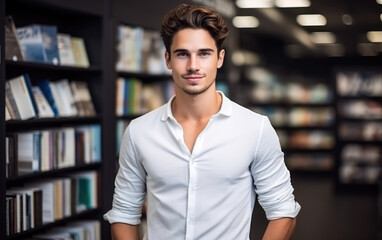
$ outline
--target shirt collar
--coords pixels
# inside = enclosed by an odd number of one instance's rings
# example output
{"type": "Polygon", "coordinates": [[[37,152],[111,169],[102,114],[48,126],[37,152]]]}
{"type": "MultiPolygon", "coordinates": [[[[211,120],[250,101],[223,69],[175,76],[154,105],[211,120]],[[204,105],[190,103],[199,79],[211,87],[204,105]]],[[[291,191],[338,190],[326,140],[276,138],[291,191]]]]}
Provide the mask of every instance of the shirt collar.
{"type": "MultiPolygon", "coordinates": [[[[230,99],[224,95],[224,93],[220,91],[216,91],[222,96],[222,103],[221,107],[219,111],[215,116],[219,115],[223,115],[228,117],[231,116],[232,112],[232,103],[230,99]]],[[[176,120],[175,119],[172,113],[171,104],[175,97],[175,95],[171,97],[171,98],[168,102],[163,109],[161,121],[165,121],[169,118],[176,120]]]]}

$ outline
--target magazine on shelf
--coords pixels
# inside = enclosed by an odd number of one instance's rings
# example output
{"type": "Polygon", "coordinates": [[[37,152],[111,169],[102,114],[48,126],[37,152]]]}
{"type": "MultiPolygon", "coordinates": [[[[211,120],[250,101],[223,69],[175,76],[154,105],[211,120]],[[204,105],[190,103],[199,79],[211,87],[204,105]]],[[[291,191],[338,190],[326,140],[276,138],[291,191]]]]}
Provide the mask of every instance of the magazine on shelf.
{"type": "Polygon", "coordinates": [[[58,45],[60,60],[60,64],[64,66],[75,66],[76,63],[75,60],[72,48],[71,41],[71,37],[69,34],[59,33],[57,35],[58,45]]]}
{"type": "Polygon", "coordinates": [[[53,25],[43,25],[35,24],[22,27],[16,29],[17,34],[24,57],[25,61],[40,62],[48,63],[58,65],[60,62],[58,46],[57,37],[57,27],[53,25]]]}
{"type": "Polygon", "coordinates": [[[91,65],[90,64],[89,60],[85,43],[84,39],[79,37],[75,37],[71,36],[71,45],[75,63],[75,66],[87,68],[91,65]]]}

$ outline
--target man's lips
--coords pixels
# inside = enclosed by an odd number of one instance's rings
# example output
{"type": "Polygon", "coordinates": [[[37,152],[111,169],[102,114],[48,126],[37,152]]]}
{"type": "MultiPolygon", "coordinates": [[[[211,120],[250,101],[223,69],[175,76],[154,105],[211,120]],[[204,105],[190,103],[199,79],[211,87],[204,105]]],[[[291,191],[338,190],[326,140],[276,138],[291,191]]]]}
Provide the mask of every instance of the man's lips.
{"type": "Polygon", "coordinates": [[[190,81],[197,81],[205,77],[205,75],[183,75],[182,77],[187,80],[190,81]]]}

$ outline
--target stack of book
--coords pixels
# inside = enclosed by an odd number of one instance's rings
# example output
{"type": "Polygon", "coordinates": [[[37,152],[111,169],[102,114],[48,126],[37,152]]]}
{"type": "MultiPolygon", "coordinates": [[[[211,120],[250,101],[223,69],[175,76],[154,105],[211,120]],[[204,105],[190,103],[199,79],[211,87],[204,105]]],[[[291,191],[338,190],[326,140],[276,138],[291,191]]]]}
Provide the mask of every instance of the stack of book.
{"type": "Polygon", "coordinates": [[[68,34],[58,32],[57,26],[53,25],[46,25],[36,24],[20,27],[16,27],[12,16],[7,16],[5,29],[6,35],[6,59],[14,61],[26,61],[44,63],[56,65],[83,67],[87,68],[90,64],[84,40],[83,38],[72,36],[68,34]]]}
{"type": "Polygon", "coordinates": [[[8,80],[6,82],[6,120],[24,120],[34,118],[68,117],[78,116],[81,117],[91,117],[96,115],[95,110],[89,90],[86,82],[82,81],[70,81],[67,79],[63,79],[56,81],[43,80],[37,86],[32,86],[28,73],[8,80]]]}
{"type": "Polygon", "coordinates": [[[27,183],[24,186],[7,189],[6,194],[6,212],[5,216],[7,225],[7,235],[11,235],[17,233],[41,226],[44,224],[50,223],[89,209],[94,209],[98,207],[98,194],[97,187],[98,173],[94,171],[87,171],[63,177],[54,178],[42,181],[38,181],[27,183]]]}
{"type": "Polygon", "coordinates": [[[11,177],[56,169],[83,165],[86,164],[101,162],[101,126],[94,124],[75,127],[67,127],[44,130],[13,133],[7,133],[6,140],[6,163],[7,177],[11,177]]]}
{"type": "Polygon", "coordinates": [[[140,27],[132,27],[124,25],[118,25],[117,48],[117,56],[116,68],[118,71],[137,72],[161,74],[165,74],[170,73],[166,66],[164,59],[164,53],[165,49],[160,36],[160,32],[145,30],[140,27]]]}
{"type": "Polygon", "coordinates": [[[116,115],[119,116],[137,114],[141,114],[157,108],[167,102],[174,93],[173,84],[172,80],[163,81],[150,83],[144,83],[140,80],[135,78],[123,78],[121,77],[116,80],[116,115]]]}

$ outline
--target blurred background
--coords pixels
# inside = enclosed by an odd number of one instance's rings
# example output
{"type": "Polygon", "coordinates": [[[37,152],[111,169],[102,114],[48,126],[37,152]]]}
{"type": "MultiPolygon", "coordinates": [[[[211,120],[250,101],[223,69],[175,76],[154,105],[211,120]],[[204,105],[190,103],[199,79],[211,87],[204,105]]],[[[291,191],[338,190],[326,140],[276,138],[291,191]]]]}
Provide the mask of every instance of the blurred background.
{"type": "MultiPolygon", "coordinates": [[[[346,0],[257,0],[211,1],[194,0],[189,3],[205,4],[213,7],[226,17],[231,26],[231,34],[226,44],[227,56],[225,68],[218,74],[221,85],[227,88],[231,98],[248,107],[269,116],[278,134],[285,153],[285,161],[290,170],[297,200],[302,206],[293,240],[318,239],[381,239],[381,200],[378,196],[378,183],[380,177],[382,153],[382,1],[370,0],[366,1],[346,0]]],[[[256,205],[253,219],[251,239],[260,239],[266,226],[265,216],[260,206],[256,205]]],[[[176,4],[169,3],[166,8],[176,4]]]]}
{"type": "MultiPolygon", "coordinates": [[[[230,28],[230,34],[225,43],[226,57],[223,67],[218,72],[217,87],[233,100],[246,107],[269,117],[278,134],[285,156],[285,162],[290,171],[296,199],[302,206],[293,240],[366,240],[382,239],[382,200],[381,181],[382,151],[382,0],[183,0],[184,3],[211,6],[224,17],[230,28]]],[[[100,220],[103,240],[110,236],[109,225],[102,220],[102,216],[111,206],[115,174],[118,168],[118,150],[123,131],[130,120],[166,102],[160,92],[163,87],[146,88],[136,110],[128,112],[123,104],[118,110],[118,97],[125,90],[119,91],[118,85],[134,82],[134,86],[151,85],[161,81],[167,84],[171,78],[160,63],[163,48],[157,44],[160,22],[167,11],[182,2],[177,0],[156,1],[152,0],[66,0],[6,0],[1,4],[0,16],[12,15],[17,28],[36,23],[56,25],[59,31],[81,37],[85,42],[89,58],[84,66],[57,66],[2,58],[0,80],[4,82],[21,74],[29,73],[32,85],[38,85],[44,78],[50,78],[53,82],[65,78],[87,82],[96,113],[86,117],[76,116],[29,120],[25,121],[12,119],[0,127],[0,148],[7,148],[3,138],[15,132],[23,132],[69,126],[76,127],[86,124],[98,124],[102,132],[97,148],[103,150],[96,163],[85,165],[72,165],[68,168],[57,169],[21,176],[1,177],[0,206],[5,208],[6,189],[15,186],[20,186],[29,181],[42,180],[49,183],[51,177],[90,170],[100,175],[98,187],[99,202],[82,213],[75,212],[71,217],[60,219],[49,225],[12,236],[5,239],[23,239],[57,225],[69,223],[75,219],[90,218],[100,220]],[[154,39],[140,54],[149,55],[156,68],[146,71],[147,63],[126,66],[123,60],[125,46],[130,49],[138,48],[143,39],[154,39]],[[132,44],[123,42],[122,33],[128,34],[133,32],[143,38],[132,44]],[[152,34],[152,38],[145,38],[146,34],[152,34]]],[[[261,239],[267,224],[262,208],[256,202],[251,231],[251,240],[261,239]]],[[[5,235],[5,220],[1,220],[0,238],[5,235]]],[[[2,36],[0,45],[6,42],[2,36]]]]}

